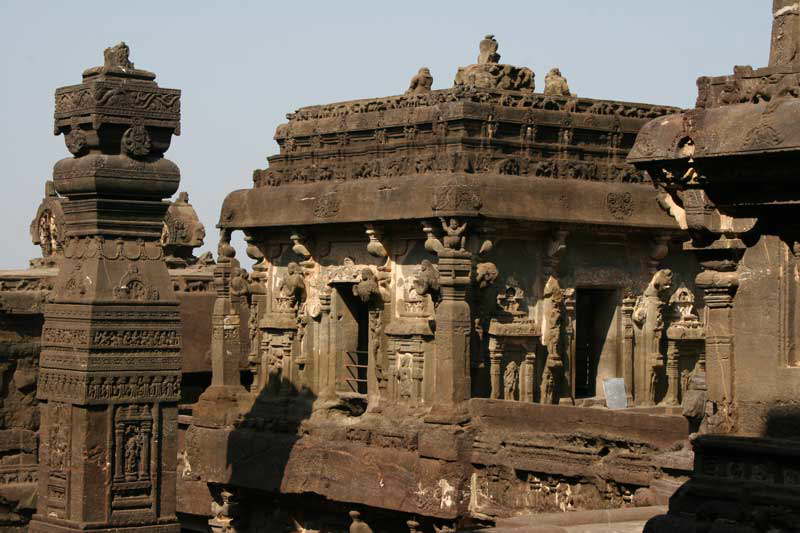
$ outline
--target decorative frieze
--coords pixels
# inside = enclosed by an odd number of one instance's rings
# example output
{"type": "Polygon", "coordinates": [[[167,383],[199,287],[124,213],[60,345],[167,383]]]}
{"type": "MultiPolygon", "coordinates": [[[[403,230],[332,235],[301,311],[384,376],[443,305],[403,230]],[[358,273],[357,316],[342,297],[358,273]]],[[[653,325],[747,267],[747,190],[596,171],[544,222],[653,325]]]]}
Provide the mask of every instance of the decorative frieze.
{"type": "Polygon", "coordinates": [[[180,398],[180,373],[176,371],[153,373],[116,372],[110,373],[87,373],[73,370],[41,369],[38,380],[38,397],[44,400],[101,404],[135,400],[175,402],[180,398]]]}

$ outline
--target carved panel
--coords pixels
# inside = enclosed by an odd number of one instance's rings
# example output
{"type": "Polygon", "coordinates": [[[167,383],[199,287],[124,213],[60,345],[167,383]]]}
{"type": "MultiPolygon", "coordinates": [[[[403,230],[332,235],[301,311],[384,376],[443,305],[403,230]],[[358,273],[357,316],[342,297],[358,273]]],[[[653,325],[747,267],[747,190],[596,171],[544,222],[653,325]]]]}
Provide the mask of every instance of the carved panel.
{"type": "Polygon", "coordinates": [[[45,406],[48,412],[47,420],[49,424],[48,429],[47,456],[46,460],[49,468],[49,473],[47,481],[47,507],[49,512],[60,518],[66,518],[69,485],[72,423],[71,412],[71,405],[64,403],[50,403],[45,406]]]}
{"type": "Polygon", "coordinates": [[[606,202],[606,206],[609,213],[615,218],[619,220],[623,220],[628,218],[634,213],[634,207],[633,198],[630,192],[619,193],[611,192],[607,194],[606,202]]]}
{"type": "Polygon", "coordinates": [[[112,493],[112,510],[148,509],[152,506],[151,455],[151,442],[153,438],[153,422],[150,404],[116,405],[114,420],[112,493]]]}
{"type": "Polygon", "coordinates": [[[431,207],[435,211],[477,211],[481,208],[482,204],[481,200],[474,186],[458,184],[446,185],[435,188],[431,207]]]}

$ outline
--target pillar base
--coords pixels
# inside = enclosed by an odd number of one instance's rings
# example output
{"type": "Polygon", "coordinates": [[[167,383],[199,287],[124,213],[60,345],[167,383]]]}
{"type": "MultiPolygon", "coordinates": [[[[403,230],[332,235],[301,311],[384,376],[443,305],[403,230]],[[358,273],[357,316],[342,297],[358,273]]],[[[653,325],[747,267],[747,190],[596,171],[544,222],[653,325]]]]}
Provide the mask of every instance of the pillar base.
{"type": "Polygon", "coordinates": [[[233,426],[236,421],[251,409],[254,398],[242,386],[211,385],[203,392],[193,410],[193,416],[194,424],[206,427],[220,427],[233,426]]]}

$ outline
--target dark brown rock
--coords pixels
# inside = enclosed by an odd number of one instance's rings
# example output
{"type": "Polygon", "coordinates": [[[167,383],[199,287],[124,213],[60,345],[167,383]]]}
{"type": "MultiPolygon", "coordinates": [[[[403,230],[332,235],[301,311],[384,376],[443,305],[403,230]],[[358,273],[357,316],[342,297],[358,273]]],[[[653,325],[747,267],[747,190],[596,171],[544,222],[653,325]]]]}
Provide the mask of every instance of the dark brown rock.
{"type": "Polygon", "coordinates": [[[177,403],[180,392],[180,336],[178,306],[159,243],[166,205],[160,201],[176,191],[179,179],[177,166],[162,157],[172,134],[179,133],[179,91],[157,87],[154,74],[133,68],[123,43],[105,51],[105,65],[85,71],[82,84],[57,90],[55,133],[64,134],[74,157],[57,162],[54,169],[55,188],[62,197],[66,238],[51,301],[45,309],[38,387],[41,416],[38,511],[30,525],[30,531],[80,531],[88,524],[100,532],[126,527],[131,531],[178,531],[175,509],[177,403]]]}

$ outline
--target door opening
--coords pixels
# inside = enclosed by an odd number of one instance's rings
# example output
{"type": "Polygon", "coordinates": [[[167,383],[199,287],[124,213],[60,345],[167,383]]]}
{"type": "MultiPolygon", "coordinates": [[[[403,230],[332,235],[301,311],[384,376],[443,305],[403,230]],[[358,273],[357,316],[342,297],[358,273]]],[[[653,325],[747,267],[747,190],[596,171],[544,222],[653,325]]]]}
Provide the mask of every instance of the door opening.
{"type": "Polygon", "coordinates": [[[341,388],[344,392],[367,396],[368,389],[367,373],[369,356],[369,307],[352,293],[352,285],[348,284],[336,288],[343,306],[340,315],[340,331],[343,336],[343,368],[341,388]]]}
{"type": "Polygon", "coordinates": [[[591,398],[599,395],[597,384],[598,367],[602,357],[612,355],[606,348],[606,344],[609,339],[617,305],[617,289],[583,289],[579,288],[576,292],[576,335],[574,377],[575,398],[591,398]]]}

